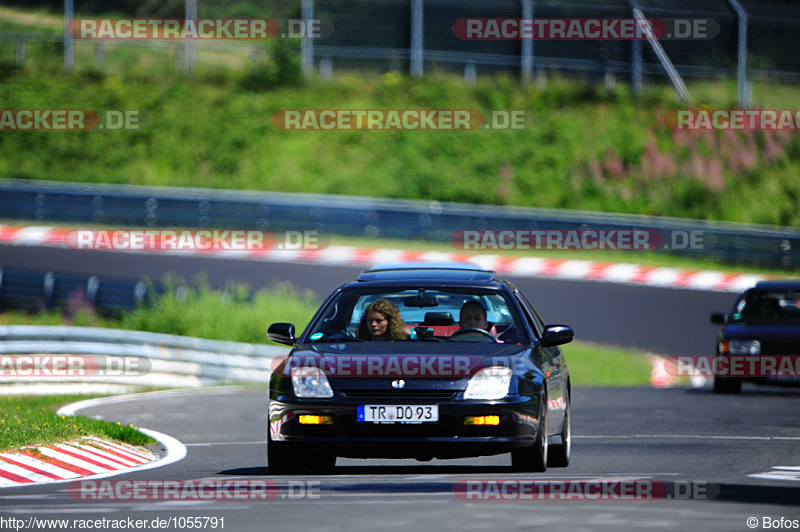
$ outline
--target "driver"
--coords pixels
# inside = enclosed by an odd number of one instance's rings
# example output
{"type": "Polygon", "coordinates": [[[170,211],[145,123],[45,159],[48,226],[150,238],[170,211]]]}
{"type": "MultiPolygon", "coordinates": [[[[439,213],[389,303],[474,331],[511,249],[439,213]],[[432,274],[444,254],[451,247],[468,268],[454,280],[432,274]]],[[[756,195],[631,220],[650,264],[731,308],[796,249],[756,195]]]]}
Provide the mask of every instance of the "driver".
{"type": "Polygon", "coordinates": [[[460,308],[460,316],[458,324],[461,329],[467,329],[474,328],[486,330],[488,332],[492,325],[488,323],[486,310],[482,304],[476,300],[469,300],[460,308]]]}

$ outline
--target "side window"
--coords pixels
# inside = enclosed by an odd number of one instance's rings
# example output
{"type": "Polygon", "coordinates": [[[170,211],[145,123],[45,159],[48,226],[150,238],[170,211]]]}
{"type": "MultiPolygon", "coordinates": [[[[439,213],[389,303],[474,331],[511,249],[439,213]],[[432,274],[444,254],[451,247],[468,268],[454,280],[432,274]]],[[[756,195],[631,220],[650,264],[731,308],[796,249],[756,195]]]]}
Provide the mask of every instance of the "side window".
{"type": "Polygon", "coordinates": [[[526,299],[522,293],[515,289],[514,293],[521,307],[530,326],[534,331],[537,338],[540,338],[543,330],[543,325],[530,304],[526,299]]]}

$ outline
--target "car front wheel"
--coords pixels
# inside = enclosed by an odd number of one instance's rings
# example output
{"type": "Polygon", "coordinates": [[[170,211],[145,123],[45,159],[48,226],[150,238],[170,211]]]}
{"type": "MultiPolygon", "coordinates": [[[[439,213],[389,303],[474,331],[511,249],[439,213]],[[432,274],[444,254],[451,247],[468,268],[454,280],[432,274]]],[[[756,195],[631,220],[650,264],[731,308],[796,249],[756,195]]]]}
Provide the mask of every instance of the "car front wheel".
{"type": "Polygon", "coordinates": [[[282,475],[288,475],[301,474],[303,471],[303,465],[297,452],[289,446],[284,444],[274,442],[268,431],[268,444],[267,451],[268,467],[271,474],[282,475]]]}
{"type": "Polygon", "coordinates": [[[742,383],[739,379],[714,376],[713,393],[726,394],[741,393],[742,383]]]}
{"type": "Polygon", "coordinates": [[[547,398],[543,394],[542,403],[542,407],[540,418],[539,428],[535,442],[533,446],[512,450],[511,455],[512,467],[515,471],[524,472],[542,472],[546,471],[548,460],[547,414],[547,398]]]}

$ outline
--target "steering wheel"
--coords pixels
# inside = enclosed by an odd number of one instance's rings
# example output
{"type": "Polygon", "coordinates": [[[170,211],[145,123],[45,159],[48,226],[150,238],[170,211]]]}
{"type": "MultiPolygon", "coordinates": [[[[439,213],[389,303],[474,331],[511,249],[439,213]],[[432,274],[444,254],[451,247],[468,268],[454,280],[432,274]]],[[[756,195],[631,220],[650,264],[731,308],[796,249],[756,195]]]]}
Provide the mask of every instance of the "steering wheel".
{"type": "MultiPolygon", "coordinates": [[[[457,337],[466,335],[470,335],[470,337],[476,339],[473,341],[478,341],[491,342],[496,343],[496,338],[492,334],[487,331],[483,329],[477,328],[469,328],[465,329],[461,329],[453,333],[449,336],[447,340],[450,341],[457,337]]],[[[469,341],[471,340],[463,339],[469,341]]]]}

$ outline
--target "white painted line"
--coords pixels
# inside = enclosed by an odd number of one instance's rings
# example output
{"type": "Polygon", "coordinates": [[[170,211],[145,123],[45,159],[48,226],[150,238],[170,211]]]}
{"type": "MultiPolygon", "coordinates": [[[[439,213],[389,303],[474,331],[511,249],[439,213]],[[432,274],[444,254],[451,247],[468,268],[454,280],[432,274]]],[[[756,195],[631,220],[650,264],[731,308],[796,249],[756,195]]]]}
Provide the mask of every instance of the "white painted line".
{"type": "Polygon", "coordinates": [[[511,267],[508,272],[508,274],[518,276],[537,276],[547,264],[547,260],[542,258],[522,258],[513,262],[511,267]]]}
{"type": "Polygon", "coordinates": [[[781,439],[777,437],[761,436],[737,436],[715,435],[676,434],[643,434],[621,435],[573,435],[572,438],[583,439],[629,439],[633,438],[648,439],[679,439],[722,440],[767,441],[781,439]]]}
{"type": "Polygon", "coordinates": [[[498,264],[502,264],[499,261],[499,257],[495,255],[480,255],[476,256],[470,257],[470,262],[476,264],[484,269],[491,270],[497,270],[498,264]]]}
{"type": "Polygon", "coordinates": [[[52,480],[51,478],[41,474],[33,472],[29,470],[7,462],[0,462],[3,471],[17,475],[28,479],[34,482],[48,482],[52,480]]]}
{"type": "Polygon", "coordinates": [[[37,447],[37,450],[46,456],[50,457],[65,463],[91,471],[93,473],[102,473],[110,471],[107,468],[99,466],[69,455],[57,449],[46,447],[37,447]]]}
{"type": "Polygon", "coordinates": [[[125,455],[124,459],[133,463],[133,465],[138,465],[153,460],[156,456],[148,453],[114,444],[115,442],[104,441],[97,438],[87,437],[86,440],[91,442],[95,445],[101,446],[102,449],[95,447],[92,449],[107,454],[109,458],[123,460],[123,458],[116,455],[112,451],[125,455]]]}
{"type": "MultiPolygon", "coordinates": [[[[99,454],[90,452],[84,447],[79,446],[72,442],[53,445],[53,447],[74,453],[84,457],[87,459],[107,465],[115,469],[119,469],[125,467],[125,463],[121,465],[119,461],[115,461],[99,454]]],[[[131,466],[136,464],[129,463],[130,467],[131,466]]]]}
{"type": "Polygon", "coordinates": [[[568,279],[582,279],[587,277],[592,270],[592,263],[582,260],[570,260],[563,263],[560,267],[560,277],[568,279]]]}
{"type": "Polygon", "coordinates": [[[782,480],[787,481],[800,482],[800,472],[776,471],[767,472],[758,474],[747,475],[750,478],[754,478],[774,480],[782,480]]]}
{"type": "Polygon", "coordinates": [[[12,238],[13,242],[22,245],[41,245],[47,242],[51,231],[55,228],[47,226],[31,226],[21,228],[16,232],[12,238]]]}
{"type": "Polygon", "coordinates": [[[0,456],[6,456],[10,459],[45,472],[49,473],[64,479],[68,479],[80,476],[80,474],[67,469],[62,468],[49,462],[38,460],[27,455],[12,453],[8,453],[0,456]]]}
{"type": "Polygon", "coordinates": [[[246,446],[249,445],[264,446],[267,444],[266,440],[262,441],[242,442],[207,442],[195,443],[183,444],[187,447],[192,447],[221,446],[242,445],[246,446]]]}
{"type": "Polygon", "coordinates": [[[603,280],[617,282],[626,282],[631,280],[639,271],[639,266],[637,265],[625,263],[618,263],[606,268],[602,277],[603,280]]]}
{"type": "Polygon", "coordinates": [[[170,436],[153,430],[142,428],[138,428],[138,430],[157,440],[166,448],[167,454],[160,459],[143,465],[129,471],[138,471],[162,467],[179,461],[186,457],[187,452],[185,445],[177,439],[170,436]]]}
{"type": "Polygon", "coordinates": [[[647,275],[648,280],[646,284],[649,284],[657,286],[668,286],[673,284],[677,279],[679,270],[672,268],[658,268],[650,272],[647,275]]]}

